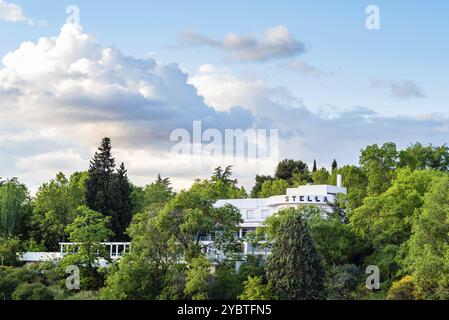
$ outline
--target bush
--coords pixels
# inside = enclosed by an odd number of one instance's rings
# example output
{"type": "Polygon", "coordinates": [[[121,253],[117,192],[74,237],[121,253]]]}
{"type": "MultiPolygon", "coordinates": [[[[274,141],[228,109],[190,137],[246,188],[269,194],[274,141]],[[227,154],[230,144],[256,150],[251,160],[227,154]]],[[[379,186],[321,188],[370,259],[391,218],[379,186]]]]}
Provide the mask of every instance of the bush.
{"type": "Polygon", "coordinates": [[[387,297],[388,300],[417,300],[418,297],[412,276],[407,275],[400,280],[393,283],[388,292],[387,297]]]}
{"type": "Polygon", "coordinates": [[[53,300],[54,298],[52,291],[47,287],[41,283],[21,283],[16,289],[12,295],[13,300],[53,300]]]}

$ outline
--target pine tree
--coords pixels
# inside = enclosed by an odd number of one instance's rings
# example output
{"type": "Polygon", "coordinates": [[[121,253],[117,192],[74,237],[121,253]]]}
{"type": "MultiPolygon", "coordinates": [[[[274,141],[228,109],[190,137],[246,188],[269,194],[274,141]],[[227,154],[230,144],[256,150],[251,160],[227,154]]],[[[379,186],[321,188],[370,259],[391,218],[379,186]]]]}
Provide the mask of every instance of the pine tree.
{"type": "Polygon", "coordinates": [[[279,228],[280,231],[276,238],[273,246],[272,253],[269,257],[266,266],[266,271],[269,284],[277,298],[284,300],[314,300],[324,298],[324,286],[325,276],[323,267],[319,256],[314,247],[313,241],[309,233],[306,220],[298,209],[290,209],[286,214],[279,228]]]}
{"type": "Polygon", "coordinates": [[[313,168],[313,172],[316,172],[317,170],[317,164],[315,159],[314,161],[313,168]]]}
{"type": "Polygon", "coordinates": [[[334,158],[332,165],[332,171],[336,171],[334,170],[338,169],[338,165],[336,160],[334,158]]]}
{"type": "Polygon", "coordinates": [[[88,206],[93,210],[107,215],[111,209],[109,204],[110,200],[109,191],[111,178],[115,170],[115,160],[111,154],[111,140],[108,138],[104,138],[101,143],[101,144],[90,163],[89,172],[89,177],[87,181],[87,190],[86,197],[88,206]]]}
{"type": "Polygon", "coordinates": [[[125,231],[130,222],[132,213],[131,197],[132,187],[127,177],[125,166],[122,164],[116,173],[115,159],[111,156],[111,140],[104,137],[98,150],[91,161],[88,173],[87,188],[86,197],[89,208],[111,218],[111,223],[115,236],[113,239],[118,241],[127,239],[124,234],[125,231]]]}
{"type": "Polygon", "coordinates": [[[122,163],[113,178],[111,194],[113,198],[113,203],[112,201],[113,208],[112,212],[116,215],[112,217],[112,223],[116,236],[116,240],[129,240],[129,238],[125,235],[125,231],[131,222],[133,209],[131,196],[132,192],[132,186],[127,176],[127,171],[123,163],[122,163]]]}

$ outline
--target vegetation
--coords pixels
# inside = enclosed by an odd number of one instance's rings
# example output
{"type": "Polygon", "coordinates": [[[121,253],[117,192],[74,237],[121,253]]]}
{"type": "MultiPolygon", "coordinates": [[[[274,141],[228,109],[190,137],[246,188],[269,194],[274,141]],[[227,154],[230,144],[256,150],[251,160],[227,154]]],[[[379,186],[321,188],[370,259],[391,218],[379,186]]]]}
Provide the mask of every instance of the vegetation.
{"type": "Polygon", "coordinates": [[[216,168],[209,179],[196,180],[189,189],[176,192],[171,188],[170,179],[159,176],[145,187],[134,186],[128,179],[125,164],[116,166],[110,139],[104,138],[87,171],[66,176],[61,173],[42,185],[34,197],[18,179],[0,180],[0,300],[99,299],[137,300],[144,299],[227,299],[231,300],[306,299],[385,299],[394,300],[449,299],[449,291],[449,147],[416,143],[401,151],[392,143],[368,146],[360,152],[359,165],[344,165],[333,161],[331,168],[324,168],[315,160],[311,171],[301,160],[282,160],[272,176],[257,176],[250,197],[267,197],[284,194],[286,189],[310,183],[335,185],[338,173],[343,175],[343,184],[348,187],[348,194],[338,196],[335,202],[328,204],[334,212],[325,212],[314,206],[303,206],[283,210],[266,220],[265,226],[246,236],[253,246],[270,247],[272,253],[268,258],[242,255],[242,240],[236,237],[241,219],[240,211],[231,206],[215,208],[215,200],[228,198],[239,199],[247,198],[248,194],[233,176],[232,167],[216,168]],[[58,264],[43,263],[25,265],[17,259],[23,251],[48,252],[58,251],[60,242],[77,242],[58,264]],[[124,254],[120,260],[112,262],[102,243],[106,241],[131,241],[131,251],[124,254]],[[367,266],[377,265],[380,270],[380,290],[370,291],[365,286],[367,266]],[[76,266],[80,273],[80,289],[67,289],[67,266],[76,266]],[[105,269],[99,264],[100,258],[110,263],[105,269]],[[216,248],[202,240],[213,240],[216,248]]]}

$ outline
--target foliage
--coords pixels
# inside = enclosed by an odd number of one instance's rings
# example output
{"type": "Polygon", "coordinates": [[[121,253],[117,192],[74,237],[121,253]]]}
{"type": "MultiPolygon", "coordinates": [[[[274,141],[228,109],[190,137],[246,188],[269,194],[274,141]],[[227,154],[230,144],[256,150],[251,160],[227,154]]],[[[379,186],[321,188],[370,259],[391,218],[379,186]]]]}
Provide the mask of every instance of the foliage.
{"type": "Polygon", "coordinates": [[[319,255],[316,251],[313,241],[310,235],[303,209],[287,209],[279,213],[280,218],[274,233],[275,237],[271,255],[268,258],[266,266],[267,279],[276,297],[283,300],[312,300],[324,298],[324,286],[325,274],[319,255]]]}
{"type": "Polygon", "coordinates": [[[115,240],[119,241],[128,240],[125,234],[125,231],[129,224],[132,218],[132,198],[131,200],[132,187],[127,177],[127,173],[123,163],[116,172],[115,160],[112,156],[111,151],[111,140],[104,137],[98,150],[91,161],[88,173],[87,188],[86,197],[89,208],[111,218],[111,226],[114,233],[111,237],[115,240]]]}
{"type": "Polygon", "coordinates": [[[13,237],[0,237],[0,266],[9,265],[7,266],[12,266],[17,264],[17,254],[20,253],[21,249],[20,241],[17,238],[13,237]]]}
{"type": "Polygon", "coordinates": [[[265,300],[269,300],[273,297],[267,285],[262,283],[262,277],[248,277],[248,280],[244,282],[244,287],[245,285],[244,291],[239,297],[240,300],[261,300],[259,301],[265,300]]]}
{"type": "Polygon", "coordinates": [[[417,300],[418,294],[417,296],[415,285],[414,285],[412,276],[408,275],[399,280],[393,283],[389,290],[387,294],[387,300],[417,300]]]}
{"type": "Polygon", "coordinates": [[[14,179],[8,180],[0,185],[0,236],[19,236],[24,234],[24,223],[27,216],[30,212],[30,198],[26,186],[22,184],[15,178],[14,179]]]}
{"type": "Polygon", "coordinates": [[[70,241],[77,244],[70,248],[71,252],[62,259],[61,264],[62,270],[65,270],[67,266],[74,265],[80,268],[81,285],[83,289],[97,289],[102,286],[103,280],[102,274],[98,269],[98,262],[100,258],[110,262],[109,253],[101,242],[107,241],[113,232],[108,228],[110,221],[110,217],[105,217],[100,213],[91,210],[85,206],[81,206],[76,211],[76,217],[72,223],[67,226],[66,231],[69,235],[70,241]]]}
{"type": "Polygon", "coordinates": [[[361,167],[365,174],[368,180],[367,191],[368,195],[377,195],[387,190],[395,174],[395,169],[397,165],[398,152],[394,143],[385,143],[381,148],[376,144],[367,147],[361,151],[360,160],[359,160],[361,167]]]}
{"type": "Polygon", "coordinates": [[[290,186],[290,185],[286,180],[282,180],[276,179],[278,180],[268,180],[263,183],[261,190],[258,195],[263,198],[267,198],[272,196],[281,195],[285,195],[286,191],[290,186]]]}
{"type": "Polygon", "coordinates": [[[58,173],[56,178],[48,183],[44,183],[39,189],[34,202],[33,213],[31,220],[34,228],[33,233],[34,238],[44,243],[47,249],[51,251],[55,251],[59,248],[59,243],[67,241],[68,235],[65,230],[68,224],[72,222],[75,216],[75,210],[80,206],[85,204],[85,183],[87,179],[87,173],[75,173],[68,180],[63,173],[58,173]]]}
{"type": "Polygon", "coordinates": [[[193,259],[192,260],[188,269],[187,272],[185,289],[184,290],[185,294],[193,300],[208,300],[208,294],[209,282],[211,278],[211,264],[209,260],[205,257],[201,255],[193,259]]]}
{"type": "Polygon", "coordinates": [[[445,175],[433,183],[425,197],[421,215],[417,217],[413,227],[412,234],[407,246],[408,252],[404,262],[405,268],[413,278],[418,294],[427,299],[449,299],[449,266],[447,262],[449,255],[449,177],[445,175]]]}

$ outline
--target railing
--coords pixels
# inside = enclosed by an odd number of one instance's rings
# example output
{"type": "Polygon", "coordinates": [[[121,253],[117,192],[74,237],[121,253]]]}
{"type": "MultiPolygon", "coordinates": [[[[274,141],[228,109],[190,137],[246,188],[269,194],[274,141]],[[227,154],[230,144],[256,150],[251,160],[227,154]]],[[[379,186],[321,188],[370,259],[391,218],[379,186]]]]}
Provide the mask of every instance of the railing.
{"type": "MultiPolygon", "coordinates": [[[[121,257],[125,252],[129,252],[131,247],[131,243],[129,242],[103,242],[105,243],[100,243],[105,246],[109,251],[110,258],[115,259],[117,259],[121,257]]],[[[67,248],[74,247],[81,245],[83,243],[60,243],[60,255],[63,256],[71,252],[67,250],[67,248]]]]}

